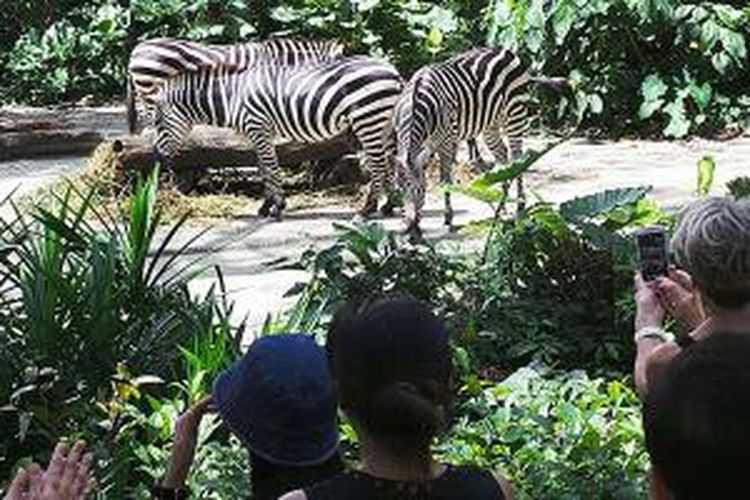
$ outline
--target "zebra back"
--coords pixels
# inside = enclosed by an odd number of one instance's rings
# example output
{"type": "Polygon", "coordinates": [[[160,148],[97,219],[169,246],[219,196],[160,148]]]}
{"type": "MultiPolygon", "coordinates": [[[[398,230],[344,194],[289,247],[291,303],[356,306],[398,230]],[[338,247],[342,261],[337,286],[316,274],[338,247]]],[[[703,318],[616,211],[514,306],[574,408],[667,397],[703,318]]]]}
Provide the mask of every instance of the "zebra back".
{"type": "Polygon", "coordinates": [[[227,45],[208,45],[181,39],[162,38],[141,42],[132,51],[128,67],[128,88],[129,94],[126,101],[129,126],[132,133],[136,128],[137,114],[134,101],[139,97],[147,106],[152,105],[155,92],[164,81],[183,73],[215,68],[223,68],[230,71],[242,71],[259,64],[268,64],[291,67],[336,59],[343,56],[344,46],[336,40],[303,40],[284,38],[277,38],[255,43],[227,45]]]}

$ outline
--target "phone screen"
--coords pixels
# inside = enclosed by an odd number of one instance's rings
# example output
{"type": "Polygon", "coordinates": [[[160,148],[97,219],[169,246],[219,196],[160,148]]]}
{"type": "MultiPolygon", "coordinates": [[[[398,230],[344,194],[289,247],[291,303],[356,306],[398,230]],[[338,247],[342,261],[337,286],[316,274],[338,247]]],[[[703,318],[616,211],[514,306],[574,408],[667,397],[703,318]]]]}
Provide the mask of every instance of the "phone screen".
{"type": "Polygon", "coordinates": [[[648,281],[667,274],[667,266],[666,235],[664,230],[660,228],[650,228],[636,233],[636,242],[640,264],[639,265],[643,277],[648,281]]]}

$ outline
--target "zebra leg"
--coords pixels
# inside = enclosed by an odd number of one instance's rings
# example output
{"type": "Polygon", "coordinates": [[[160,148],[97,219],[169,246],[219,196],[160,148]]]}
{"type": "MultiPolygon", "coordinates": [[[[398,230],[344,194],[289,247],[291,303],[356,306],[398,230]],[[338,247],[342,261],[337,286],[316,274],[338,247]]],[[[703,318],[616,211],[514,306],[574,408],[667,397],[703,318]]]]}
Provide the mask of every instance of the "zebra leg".
{"type": "MultiPolygon", "coordinates": [[[[523,182],[523,175],[520,173],[516,179],[517,187],[517,207],[518,211],[523,211],[526,206],[526,200],[523,182]]],[[[510,137],[509,139],[511,154],[511,159],[516,162],[522,155],[522,137],[510,137]]]]}
{"type": "Polygon", "coordinates": [[[408,236],[410,241],[415,242],[421,241],[423,238],[420,226],[422,210],[424,204],[425,194],[425,180],[424,171],[421,163],[417,162],[417,165],[410,165],[401,177],[402,186],[405,192],[404,219],[406,228],[405,232],[408,236]]]}
{"type": "Polygon", "coordinates": [[[400,200],[395,188],[394,174],[395,168],[394,163],[390,157],[386,163],[385,182],[385,189],[387,197],[385,204],[381,207],[380,212],[383,217],[390,217],[394,215],[394,210],[399,204],[400,200]]]}
{"type": "Polygon", "coordinates": [[[365,203],[358,213],[363,217],[368,219],[377,212],[380,199],[386,192],[390,196],[383,209],[385,213],[392,213],[393,209],[391,204],[392,174],[393,157],[388,148],[383,129],[387,124],[389,115],[385,114],[375,127],[366,121],[362,122],[357,116],[353,117],[352,132],[360,143],[364,154],[363,168],[368,174],[369,179],[365,203]]]}
{"type": "Polygon", "coordinates": [[[156,129],[156,142],[154,148],[155,157],[162,167],[162,171],[167,172],[176,188],[182,192],[188,192],[193,186],[183,181],[176,171],[174,159],[177,155],[181,142],[189,133],[191,126],[189,119],[174,110],[170,106],[154,104],[153,109],[153,122],[156,129]]]}
{"type": "MultiPolygon", "coordinates": [[[[454,163],[457,149],[457,142],[451,138],[447,138],[440,142],[438,153],[440,161],[440,178],[441,184],[448,186],[452,185],[452,167],[454,163]]],[[[451,195],[449,191],[444,191],[444,224],[451,229],[454,214],[451,201],[451,195]]]]}
{"type": "MultiPolygon", "coordinates": [[[[458,149],[458,141],[454,139],[454,135],[449,135],[437,141],[437,152],[440,159],[440,183],[449,186],[453,183],[452,167],[456,160],[456,152],[458,149]]],[[[443,194],[444,209],[443,214],[443,221],[446,226],[452,227],[453,223],[453,207],[451,203],[451,196],[450,191],[445,191],[443,194]]]]}
{"type": "Polygon", "coordinates": [[[478,137],[468,138],[467,143],[469,155],[469,163],[473,173],[486,173],[492,165],[492,163],[488,163],[481,155],[477,141],[478,137]]]}
{"type": "MultiPolygon", "coordinates": [[[[484,132],[484,136],[489,149],[493,154],[497,163],[507,166],[509,159],[508,151],[502,131],[501,127],[495,126],[488,129],[484,132]]],[[[502,187],[504,196],[500,208],[502,211],[509,193],[511,181],[504,181],[502,187]]]]}
{"type": "Polygon", "coordinates": [[[257,132],[249,134],[255,146],[256,153],[258,157],[259,165],[263,177],[265,192],[264,201],[259,210],[259,216],[264,217],[272,217],[277,220],[281,220],[283,211],[286,207],[286,203],[281,185],[281,177],[278,164],[278,160],[275,149],[269,133],[264,132],[257,132]]]}

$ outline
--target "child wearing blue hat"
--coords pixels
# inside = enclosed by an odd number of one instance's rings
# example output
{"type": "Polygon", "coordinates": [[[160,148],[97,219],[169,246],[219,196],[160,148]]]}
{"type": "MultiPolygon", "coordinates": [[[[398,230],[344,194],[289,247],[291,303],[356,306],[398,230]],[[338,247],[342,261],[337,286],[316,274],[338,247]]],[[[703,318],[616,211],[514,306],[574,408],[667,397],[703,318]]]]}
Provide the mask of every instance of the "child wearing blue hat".
{"type": "Polygon", "coordinates": [[[177,422],[171,460],[168,471],[160,485],[154,488],[154,498],[186,498],[185,482],[193,459],[197,429],[204,412],[216,410],[233,433],[241,439],[250,452],[252,495],[253,500],[276,499],[284,493],[334,476],[342,470],[342,461],[338,451],[338,438],[333,388],[325,353],[310,336],[297,334],[262,337],[253,342],[245,355],[216,379],[212,394],[189,409],[177,422]]]}
{"type": "Polygon", "coordinates": [[[471,466],[453,466],[436,462],[430,449],[436,435],[447,427],[451,407],[453,368],[449,339],[442,323],[425,304],[408,297],[391,297],[345,308],[334,320],[329,331],[327,347],[340,406],[351,421],[358,438],[361,452],[359,467],[318,484],[288,493],[281,500],[395,500],[408,499],[431,500],[496,500],[513,499],[514,493],[509,483],[490,471],[471,466]]]}

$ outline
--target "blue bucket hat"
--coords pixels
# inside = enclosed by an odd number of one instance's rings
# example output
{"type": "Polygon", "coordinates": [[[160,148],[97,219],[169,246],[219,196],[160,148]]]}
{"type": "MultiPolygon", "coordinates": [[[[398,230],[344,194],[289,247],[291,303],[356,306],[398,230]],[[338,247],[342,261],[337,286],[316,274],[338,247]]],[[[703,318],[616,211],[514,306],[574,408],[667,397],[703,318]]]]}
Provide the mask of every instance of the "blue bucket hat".
{"type": "Polygon", "coordinates": [[[212,397],[222,419],[252,452],[268,461],[279,465],[302,466],[319,464],[330,458],[338,450],[338,435],[336,421],[337,408],[325,353],[310,336],[299,334],[288,334],[262,337],[253,342],[244,356],[218,376],[214,384],[212,397]]]}

